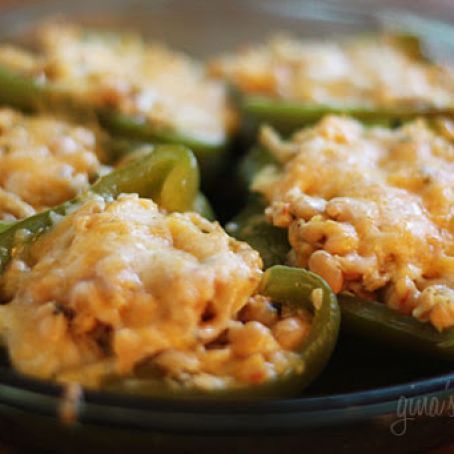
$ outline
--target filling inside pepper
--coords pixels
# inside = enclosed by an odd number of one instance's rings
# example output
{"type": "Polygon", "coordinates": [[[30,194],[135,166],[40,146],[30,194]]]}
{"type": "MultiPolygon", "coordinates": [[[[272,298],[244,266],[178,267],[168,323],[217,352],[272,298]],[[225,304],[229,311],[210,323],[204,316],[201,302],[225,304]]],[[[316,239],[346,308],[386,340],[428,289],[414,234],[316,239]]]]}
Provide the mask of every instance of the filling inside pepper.
{"type": "Polygon", "coordinates": [[[454,148],[451,122],[446,121],[438,133],[421,119],[394,130],[380,127],[368,128],[350,118],[327,116],[314,127],[299,131],[288,141],[282,140],[272,129],[262,129],[261,141],[281,163],[283,167],[268,166],[258,174],[253,184],[253,189],[262,193],[268,201],[267,215],[274,225],[287,228],[291,249],[288,262],[308,269],[322,276],[336,293],[346,291],[367,299],[382,301],[395,310],[430,322],[439,330],[454,326],[454,231],[453,217],[454,195],[454,148]]]}
{"type": "Polygon", "coordinates": [[[51,24],[40,30],[36,38],[39,54],[34,55],[6,45],[0,49],[0,63],[30,76],[43,83],[50,82],[53,87],[84,103],[104,109],[110,109],[145,120],[158,129],[176,131],[208,143],[223,143],[233,124],[233,114],[228,105],[224,85],[206,75],[203,67],[189,57],[156,43],[147,44],[138,36],[131,34],[118,34],[88,31],[73,25],[51,24]]]}
{"type": "Polygon", "coordinates": [[[66,382],[78,382],[90,387],[99,387],[108,376],[132,377],[144,368],[152,369],[160,378],[175,386],[205,390],[226,389],[263,383],[291,372],[302,372],[303,364],[298,352],[310,331],[312,314],[304,309],[276,304],[255,292],[262,276],[260,255],[246,244],[230,238],[217,223],[212,223],[194,213],[166,213],[150,200],[122,194],[116,201],[108,202],[94,195],[30,245],[15,248],[11,262],[1,279],[2,298],[6,303],[0,307],[0,330],[14,366],[24,374],[66,382]]]}
{"type": "Polygon", "coordinates": [[[301,41],[288,37],[281,36],[273,39],[264,45],[244,48],[234,55],[224,57],[212,62],[211,67],[213,74],[227,78],[244,93],[265,95],[276,99],[289,100],[338,108],[347,107],[391,108],[396,107],[451,107],[454,103],[454,72],[447,67],[442,67],[423,61],[396,44],[394,39],[385,36],[377,40],[359,38],[336,42],[316,40],[301,41]]]}
{"type": "Polygon", "coordinates": [[[100,159],[102,154],[94,132],[86,128],[75,126],[47,115],[35,116],[27,116],[7,108],[0,108],[0,219],[11,220],[27,217],[35,213],[68,200],[85,190],[101,171],[100,159]]]}

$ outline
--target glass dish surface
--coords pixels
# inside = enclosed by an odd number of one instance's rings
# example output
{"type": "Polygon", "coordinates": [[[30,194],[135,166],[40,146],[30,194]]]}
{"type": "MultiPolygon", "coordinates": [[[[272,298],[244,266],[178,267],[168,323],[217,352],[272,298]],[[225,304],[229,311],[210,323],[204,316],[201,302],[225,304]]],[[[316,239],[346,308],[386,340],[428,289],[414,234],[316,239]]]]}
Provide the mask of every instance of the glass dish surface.
{"type": "MultiPolygon", "coordinates": [[[[76,412],[78,432],[88,439],[93,428],[99,429],[108,442],[121,438],[126,430],[128,443],[138,440],[152,440],[171,434],[190,437],[207,436],[219,437],[230,435],[255,437],[276,434],[294,437],[310,428],[312,439],[323,440],[323,432],[316,432],[324,427],[343,428],[355,423],[357,428],[366,423],[378,433],[389,433],[391,424],[398,417],[399,405],[403,398],[435,397],[440,401],[450,396],[449,386],[454,379],[453,365],[437,360],[429,360],[397,352],[342,334],[338,347],[327,369],[303,395],[292,399],[249,402],[183,401],[167,401],[140,396],[118,395],[101,392],[87,392],[76,412]]],[[[453,59],[449,44],[454,47],[454,29],[447,25],[454,15],[454,6],[447,2],[431,2],[433,13],[444,19],[429,18],[428,5],[423,2],[402,2],[400,8],[392,2],[327,2],[226,0],[222,1],[184,0],[124,0],[80,1],[38,1],[22,2],[0,8],[0,37],[4,40],[26,37],[28,31],[50,17],[61,15],[85,24],[133,29],[200,57],[235,48],[244,43],[259,41],[275,32],[284,31],[303,36],[326,36],[378,30],[383,24],[431,35],[436,31],[437,39],[430,42],[442,58],[453,59]],[[403,5],[411,9],[403,13],[403,5]]],[[[56,426],[60,417],[63,391],[59,386],[21,377],[9,368],[5,357],[0,362],[0,433],[5,433],[12,427],[35,427],[29,433],[30,440],[39,440],[39,423],[53,431],[49,438],[57,438],[56,426]]],[[[353,438],[367,437],[367,429],[361,435],[357,430],[353,438]]],[[[11,437],[17,439],[22,434],[11,429],[11,437]]],[[[440,439],[450,431],[445,427],[440,433],[440,439]]],[[[74,429],[61,427],[66,436],[74,429]]],[[[436,422],[432,418],[425,430],[436,422]]]]}

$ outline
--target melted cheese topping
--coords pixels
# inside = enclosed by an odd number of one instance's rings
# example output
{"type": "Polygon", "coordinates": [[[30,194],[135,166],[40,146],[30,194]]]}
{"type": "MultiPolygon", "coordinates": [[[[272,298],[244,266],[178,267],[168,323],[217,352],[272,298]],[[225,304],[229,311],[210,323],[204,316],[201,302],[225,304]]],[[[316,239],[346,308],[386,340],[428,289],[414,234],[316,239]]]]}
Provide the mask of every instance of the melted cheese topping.
{"type": "Polygon", "coordinates": [[[0,219],[13,219],[27,217],[38,211],[54,206],[72,198],[84,190],[100,171],[101,166],[97,156],[100,151],[97,146],[95,134],[86,128],[77,127],[48,116],[27,116],[4,107],[0,111],[0,219]]]}
{"type": "Polygon", "coordinates": [[[138,366],[150,363],[167,378],[184,386],[210,389],[258,383],[303,366],[293,350],[299,346],[307,334],[310,324],[307,314],[279,316],[267,299],[259,296],[251,297],[261,277],[261,261],[259,255],[247,245],[230,238],[217,223],[211,223],[196,214],[164,214],[152,201],[124,194],[116,202],[106,203],[97,197],[89,200],[36,242],[26,253],[17,253],[2,279],[3,296],[9,303],[0,307],[0,326],[14,365],[21,372],[39,377],[80,383],[97,388],[108,375],[131,377],[138,366]]]}
{"type": "MultiPolygon", "coordinates": [[[[270,203],[266,213],[275,225],[288,228],[291,247],[290,261],[318,273],[326,279],[335,292],[347,291],[371,299],[383,299],[386,304],[399,311],[429,321],[440,330],[454,325],[454,144],[447,137],[437,134],[422,121],[413,122],[395,130],[380,128],[367,128],[352,119],[328,116],[313,128],[305,129],[295,134],[291,141],[284,142],[270,129],[263,129],[262,141],[285,166],[281,172],[269,167],[257,177],[253,187],[264,194],[270,203]]],[[[443,130],[449,134],[448,122],[443,130]]]]}
{"type": "Polygon", "coordinates": [[[56,24],[43,28],[37,39],[41,54],[35,58],[34,68],[25,54],[7,47],[0,51],[0,62],[16,69],[22,64],[23,71],[43,81],[51,81],[54,87],[84,102],[103,108],[113,108],[122,113],[136,116],[147,121],[158,129],[172,130],[209,143],[222,143],[233,126],[233,114],[228,104],[224,84],[207,77],[203,68],[186,55],[171,50],[159,44],[147,44],[137,35],[92,33],[70,25],[56,24]]]}
{"type": "Polygon", "coordinates": [[[268,95],[279,99],[292,100],[338,107],[389,107],[398,106],[421,107],[452,107],[454,103],[454,71],[421,61],[395,45],[391,39],[385,37],[381,40],[352,39],[342,42],[320,41],[299,41],[286,37],[277,37],[265,45],[245,48],[236,55],[223,57],[212,62],[211,69],[214,74],[225,77],[246,93],[268,95]]]}

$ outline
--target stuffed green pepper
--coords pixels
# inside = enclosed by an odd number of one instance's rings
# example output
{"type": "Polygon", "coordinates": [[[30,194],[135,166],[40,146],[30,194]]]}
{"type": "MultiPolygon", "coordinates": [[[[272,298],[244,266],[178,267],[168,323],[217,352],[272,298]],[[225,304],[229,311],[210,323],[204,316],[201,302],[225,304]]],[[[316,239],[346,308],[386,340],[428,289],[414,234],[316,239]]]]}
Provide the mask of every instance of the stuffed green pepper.
{"type": "Polygon", "coordinates": [[[197,184],[191,169],[195,161],[190,152],[183,147],[163,146],[145,157],[100,179],[88,192],[73,201],[15,224],[0,233],[1,277],[0,333],[12,364],[20,373],[65,384],[76,383],[88,388],[143,393],[162,397],[225,396],[264,397],[293,394],[304,388],[321,372],[335,346],[341,315],[335,295],[323,279],[310,272],[281,266],[263,272],[260,255],[248,245],[229,237],[220,226],[191,211],[197,192],[197,184]]]}
{"type": "Polygon", "coordinates": [[[261,168],[252,180],[252,189],[262,196],[249,210],[256,213],[251,217],[242,216],[232,223],[230,231],[243,240],[251,240],[258,249],[260,244],[269,249],[263,239],[258,242],[254,237],[259,215],[263,224],[282,229],[281,235],[268,236],[268,242],[281,241],[272,248],[282,252],[273,260],[311,270],[324,278],[338,295],[345,325],[364,336],[377,338],[381,341],[454,359],[454,237],[452,208],[454,203],[454,140],[452,120],[440,120],[433,124],[420,119],[395,129],[376,126],[368,127],[349,117],[327,116],[313,127],[297,131],[290,140],[284,140],[270,128],[262,128],[261,143],[264,151],[260,161],[249,157],[245,173],[261,168]],[[284,248],[289,252],[282,260],[284,248]]]}
{"type": "Polygon", "coordinates": [[[56,109],[78,114],[85,119],[91,113],[112,133],[134,139],[162,143],[181,143],[191,148],[204,166],[212,167],[221,161],[223,150],[234,128],[235,117],[226,97],[224,84],[207,76],[203,66],[184,54],[172,50],[158,43],[147,43],[140,37],[133,34],[84,29],[75,25],[60,23],[50,23],[38,30],[33,41],[35,52],[7,45],[0,48],[0,101],[28,109],[56,109]]]}
{"type": "Polygon", "coordinates": [[[449,67],[432,62],[424,51],[423,41],[409,35],[385,34],[378,36],[360,36],[334,40],[301,40],[285,36],[279,36],[262,45],[245,47],[237,53],[216,59],[211,64],[212,73],[229,81],[245,122],[250,126],[266,123],[276,127],[281,133],[289,133],[305,124],[314,123],[327,113],[348,114],[368,123],[381,124],[391,124],[423,115],[430,116],[442,114],[454,116],[454,72],[449,67]]]}

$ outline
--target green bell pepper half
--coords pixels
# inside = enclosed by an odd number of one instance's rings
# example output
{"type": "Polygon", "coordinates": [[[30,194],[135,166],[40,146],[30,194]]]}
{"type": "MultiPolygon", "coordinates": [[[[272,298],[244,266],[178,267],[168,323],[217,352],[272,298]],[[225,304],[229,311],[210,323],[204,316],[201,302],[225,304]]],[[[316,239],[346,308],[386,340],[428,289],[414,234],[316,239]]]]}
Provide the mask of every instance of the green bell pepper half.
{"type": "MultiPolygon", "coordinates": [[[[232,97],[240,112],[243,119],[244,131],[246,136],[250,135],[251,131],[255,132],[260,124],[269,124],[283,134],[288,134],[305,125],[313,124],[328,114],[349,115],[367,124],[391,126],[419,117],[432,117],[443,116],[454,117],[454,105],[443,108],[428,106],[414,107],[398,106],[390,108],[355,106],[334,106],[280,99],[264,95],[243,93],[237,87],[230,87],[232,97]]],[[[434,37],[420,36],[409,33],[395,33],[389,38],[408,55],[413,58],[430,64],[434,64],[432,55],[428,52],[426,42],[434,37]]],[[[374,39],[374,35],[365,35],[364,39],[374,39]]]]}
{"type": "MultiPolygon", "coordinates": [[[[338,299],[342,315],[342,329],[366,339],[370,339],[391,347],[422,354],[446,360],[454,360],[454,328],[449,328],[439,333],[432,325],[420,321],[412,316],[401,314],[380,302],[365,300],[349,294],[339,294],[338,299]]],[[[250,244],[260,253],[266,266],[285,263],[290,248],[286,229],[279,229],[270,224],[263,212],[266,205],[263,199],[256,194],[252,194],[245,209],[234,218],[231,223],[230,233],[237,238],[250,244]]],[[[279,165],[268,151],[257,146],[243,161],[240,171],[245,184],[250,185],[255,175],[266,165],[279,165]]]]}

